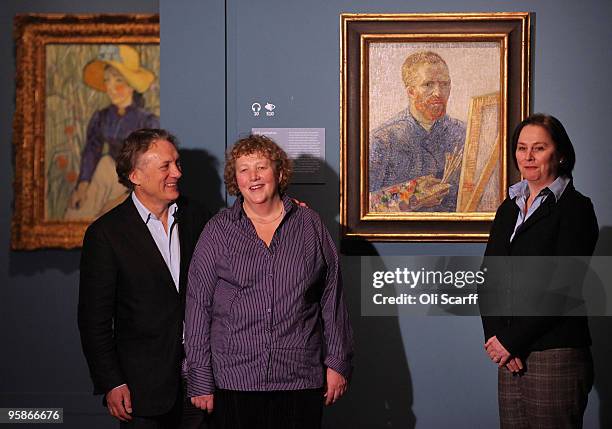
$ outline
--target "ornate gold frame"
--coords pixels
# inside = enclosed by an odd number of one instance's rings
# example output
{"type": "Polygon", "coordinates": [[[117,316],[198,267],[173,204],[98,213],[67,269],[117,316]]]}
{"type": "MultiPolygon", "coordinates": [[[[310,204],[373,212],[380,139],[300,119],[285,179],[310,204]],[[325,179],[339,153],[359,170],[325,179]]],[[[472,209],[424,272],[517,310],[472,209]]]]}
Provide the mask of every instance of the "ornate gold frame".
{"type": "Polygon", "coordinates": [[[87,15],[32,14],[15,16],[14,37],[16,41],[17,62],[16,85],[16,107],[13,126],[13,139],[15,152],[14,208],[11,230],[11,249],[66,248],[80,247],[89,222],[45,221],[45,177],[44,173],[45,157],[45,51],[46,45],[56,43],[92,44],[111,43],[140,44],[159,44],[159,16],[133,14],[125,15],[87,15]]]}
{"type": "Polygon", "coordinates": [[[500,72],[500,96],[501,102],[499,119],[502,151],[502,197],[506,194],[508,183],[520,177],[511,160],[509,136],[516,125],[530,113],[530,14],[522,12],[505,13],[384,14],[340,14],[340,48],[341,104],[340,108],[341,136],[340,212],[341,234],[345,245],[354,240],[383,241],[486,241],[494,213],[438,212],[387,213],[369,212],[368,185],[369,170],[368,161],[369,138],[368,61],[369,44],[377,41],[408,42],[415,41],[422,42],[495,41],[501,45],[500,72]]]}

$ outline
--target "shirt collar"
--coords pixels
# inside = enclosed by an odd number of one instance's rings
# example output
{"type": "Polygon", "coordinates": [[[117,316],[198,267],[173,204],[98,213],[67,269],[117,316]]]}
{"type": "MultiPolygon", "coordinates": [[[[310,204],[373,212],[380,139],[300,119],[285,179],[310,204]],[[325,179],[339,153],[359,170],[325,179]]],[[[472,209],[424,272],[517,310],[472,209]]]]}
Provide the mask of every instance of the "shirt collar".
{"type": "MultiPolygon", "coordinates": [[[[566,176],[559,176],[549,185],[540,192],[552,193],[556,201],[558,201],[566,188],[570,181],[570,178],[566,176]]],[[[514,200],[516,197],[527,199],[530,194],[527,180],[523,180],[512,185],[509,189],[509,197],[514,200]]]]}
{"type": "MultiPolygon", "coordinates": [[[[150,219],[158,220],[156,216],[148,209],[143,205],[134,192],[131,193],[132,200],[134,203],[140,216],[146,225],[150,219]]],[[[175,218],[176,212],[178,208],[177,204],[174,201],[169,207],[168,212],[170,216],[172,216],[174,222],[175,218]]],[[[172,221],[170,225],[173,223],[172,221]]]]}
{"type": "Polygon", "coordinates": [[[555,200],[558,201],[565,190],[571,179],[566,176],[559,176],[552,184],[548,186],[548,187],[555,197],[555,200]]]}
{"type": "MultiPolygon", "coordinates": [[[[237,221],[246,216],[242,207],[243,197],[239,196],[235,201],[230,210],[231,216],[233,221],[237,221]]],[[[288,195],[282,193],[281,198],[285,211],[285,215],[287,215],[294,209],[295,205],[292,200],[288,195]]]]}

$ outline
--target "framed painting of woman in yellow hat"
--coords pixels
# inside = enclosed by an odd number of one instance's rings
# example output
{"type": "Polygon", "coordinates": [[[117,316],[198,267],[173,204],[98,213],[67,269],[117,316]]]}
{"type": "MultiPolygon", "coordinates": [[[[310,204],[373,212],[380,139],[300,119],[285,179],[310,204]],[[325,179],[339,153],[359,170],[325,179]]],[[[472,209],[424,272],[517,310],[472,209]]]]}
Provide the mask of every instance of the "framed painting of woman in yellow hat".
{"type": "Polygon", "coordinates": [[[55,58],[72,56],[72,62],[53,62],[54,73],[47,73],[48,87],[54,89],[48,96],[48,103],[53,103],[52,97],[59,97],[58,103],[66,105],[67,109],[48,108],[46,112],[47,138],[47,149],[54,152],[49,158],[47,204],[49,217],[67,220],[93,220],[121,202],[127,195],[127,189],[118,183],[115,167],[115,159],[119,152],[123,141],[132,131],[142,128],[159,128],[159,87],[157,79],[159,67],[159,50],[158,46],[110,45],[92,45],[86,46],[58,45],[49,47],[47,55],[55,58]],[[78,71],[80,64],[84,64],[72,85],[66,85],[65,81],[78,71]],[[65,69],[60,69],[59,64],[65,64],[65,69]]]}
{"type": "MultiPolygon", "coordinates": [[[[134,47],[127,45],[102,45],[96,58],[86,64],[83,70],[83,81],[89,88],[107,95],[108,105],[94,112],[91,116],[87,126],[85,143],[81,152],[79,174],[66,206],[64,219],[68,220],[96,218],[122,201],[127,194],[127,189],[118,183],[114,159],[118,155],[123,141],[132,131],[142,128],[159,128],[158,103],[156,113],[146,109],[144,94],[150,90],[157,74],[150,70],[160,66],[155,61],[155,52],[148,53],[147,59],[152,60],[151,69],[145,67],[141,64],[139,51],[134,47]]],[[[160,91],[158,86],[152,89],[160,91]]]]}
{"type": "Polygon", "coordinates": [[[127,189],[118,183],[114,163],[124,140],[132,131],[147,127],[159,128],[160,97],[159,75],[160,61],[159,38],[159,15],[137,14],[88,15],[52,14],[22,14],[14,17],[14,30],[16,49],[16,103],[13,130],[15,156],[14,209],[11,233],[12,249],[34,249],[48,247],[72,248],[81,246],[85,230],[92,221],[122,201],[127,195],[127,189]]]}

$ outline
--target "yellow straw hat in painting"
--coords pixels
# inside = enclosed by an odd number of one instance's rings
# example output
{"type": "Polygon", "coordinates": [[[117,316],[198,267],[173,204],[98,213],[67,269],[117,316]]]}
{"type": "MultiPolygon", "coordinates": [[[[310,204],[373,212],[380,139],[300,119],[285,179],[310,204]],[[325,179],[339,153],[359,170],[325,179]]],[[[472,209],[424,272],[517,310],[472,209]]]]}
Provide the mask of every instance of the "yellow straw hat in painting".
{"type": "Polygon", "coordinates": [[[83,80],[89,86],[99,91],[105,92],[106,88],[104,81],[104,70],[106,66],[111,66],[117,70],[125,79],[127,83],[139,93],[143,93],[148,89],[155,78],[155,75],[147,69],[140,66],[140,61],[138,52],[133,48],[127,45],[105,45],[101,47],[98,58],[88,63],[83,70],[83,80]]]}

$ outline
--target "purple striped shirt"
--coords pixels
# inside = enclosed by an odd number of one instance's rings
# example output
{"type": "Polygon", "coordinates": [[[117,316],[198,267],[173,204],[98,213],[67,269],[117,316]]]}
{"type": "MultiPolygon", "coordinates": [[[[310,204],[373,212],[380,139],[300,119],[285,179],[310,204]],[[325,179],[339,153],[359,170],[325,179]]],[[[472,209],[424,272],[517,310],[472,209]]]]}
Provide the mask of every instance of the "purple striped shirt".
{"type": "Polygon", "coordinates": [[[316,211],[293,204],[289,197],[283,196],[285,215],[276,231],[268,248],[258,236],[254,227],[243,211],[240,198],[231,208],[223,210],[209,221],[201,234],[190,265],[185,320],[185,348],[187,357],[189,397],[213,393],[216,387],[233,390],[252,391],[291,390],[318,388],[323,385],[325,367],[331,368],[348,378],[351,372],[352,333],[344,300],[337,252],[329,234],[316,211]]]}

